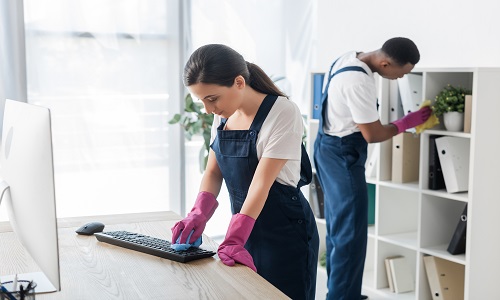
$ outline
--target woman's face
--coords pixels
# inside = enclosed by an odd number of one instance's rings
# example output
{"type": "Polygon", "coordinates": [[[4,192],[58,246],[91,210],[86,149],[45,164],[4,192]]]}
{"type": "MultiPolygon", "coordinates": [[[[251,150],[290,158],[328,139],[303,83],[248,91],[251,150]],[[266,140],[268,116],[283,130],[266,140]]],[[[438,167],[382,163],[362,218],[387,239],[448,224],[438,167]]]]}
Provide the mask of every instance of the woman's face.
{"type": "Polygon", "coordinates": [[[245,84],[243,77],[239,76],[235,78],[234,86],[228,87],[215,84],[211,84],[199,83],[189,86],[188,89],[193,97],[200,99],[203,103],[207,113],[212,113],[220,116],[224,118],[228,118],[241,106],[242,98],[242,91],[245,84]]]}

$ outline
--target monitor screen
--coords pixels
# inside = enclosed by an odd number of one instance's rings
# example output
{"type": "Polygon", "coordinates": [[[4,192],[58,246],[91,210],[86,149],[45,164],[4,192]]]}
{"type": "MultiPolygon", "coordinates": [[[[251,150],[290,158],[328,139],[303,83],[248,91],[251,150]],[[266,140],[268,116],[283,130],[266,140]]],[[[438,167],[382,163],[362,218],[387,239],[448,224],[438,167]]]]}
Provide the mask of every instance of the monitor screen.
{"type": "MultiPolygon", "coordinates": [[[[46,108],[12,100],[6,100],[4,114],[1,146],[0,151],[0,175],[3,180],[0,191],[0,209],[7,209],[9,220],[16,235],[29,254],[37,264],[41,272],[17,274],[19,280],[34,280],[37,284],[35,293],[51,292],[60,290],[60,280],[57,225],[56,214],[51,125],[50,111],[46,108]]],[[[13,279],[15,274],[0,274],[0,279],[5,282],[13,279]]]]}

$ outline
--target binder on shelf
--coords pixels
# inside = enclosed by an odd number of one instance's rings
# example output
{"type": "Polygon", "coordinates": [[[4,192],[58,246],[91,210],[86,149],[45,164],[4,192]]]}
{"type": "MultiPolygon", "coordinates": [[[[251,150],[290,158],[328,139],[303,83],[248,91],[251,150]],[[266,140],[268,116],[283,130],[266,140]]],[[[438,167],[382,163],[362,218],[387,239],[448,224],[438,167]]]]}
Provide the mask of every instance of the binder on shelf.
{"type": "Polygon", "coordinates": [[[459,220],[448,247],[447,250],[450,254],[456,255],[465,253],[466,245],[466,239],[467,217],[467,204],[466,204],[462,214],[460,216],[459,220]]]}
{"type": "Polygon", "coordinates": [[[311,114],[313,119],[319,119],[321,112],[321,102],[323,86],[323,83],[325,75],[324,73],[313,73],[311,74],[312,82],[311,86],[312,96],[312,114],[311,114]]]}
{"type": "Polygon", "coordinates": [[[420,105],[423,101],[422,88],[423,90],[423,78],[422,74],[409,73],[400,78],[397,79],[403,108],[405,115],[411,112],[417,111],[420,107],[420,105]]]}
{"type": "Polygon", "coordinates": [[[424,256],[423,258],[426,272],[433,300],[464,300],[464,294],[465,266],[463,265],[432,256],[424,256]]]}
{"type": "Polygon", "coordinates": [[[391,292],[395,292],[394,285],[393,277],[390,264],[390,260],[396,258],[403,257],[399,255],[395,255],[397,256],[390,256],[386,258],[385,259],[385,265],[388,282],[389,288],[391,292]]]}
{"type": "Polygon", "coordinates": [[[397,120],[403,117],[404,113],[401,98],[397,81],[390,81],[389,84],[389,122],[392,122],[397,120]]]}
{"type": "Polygon", "coordinates": [[[405,256],[397,257],[389,260],[390,267],[394,288],[394,293],[403,293],[413,291],[415,287],[415,284],[410,266],[405,256]]]}
{"type": "Polygon", "coordinates": [[[407,182],[418,181],[419,171],[420,138],[419,136],[414,136],[412,133],[404,132],[393,137],[392,162],[392,181],[398,183],[403,183],[407,182]]]}
{"type": "Polygon", "coordinates": [[[470,140],[471,139],[447,136],[445,137],[436,138],[435,141],[446,187],[447,192],[451,193],[468,191],[469,175],[469,158],[470,140]]]}
{"type": "Polygon", "coordinates": [[[471,126],[472,106],[472,95],[466,95],[465,98],[464,117],[464,132],[466,133],[470,133],[471,131],[471,126]]]}
{"type": "Polygon", "coordinates": [[[435,139],[443,136],[437,135],[429,135],[429,164],[428,188],[431,190],[438,190],[446,188],[442,171],[441,165],[439,159],[438,151],[436,146],[435,139]]]}
{"type": "Polygon", "coordinates": [[[317,218],[324,218],[324,195],[320,184],[316,173],[313,173],[313,177],[311,182],[309,186],[310,202],[311,207],[313,211],[313,212],[317,218]]]}
{"type": "Polygon", "coordinates": [[[368,144],[367,159],[365,165],[365,176],[368,178],[375,178],[376,176],[377,163],[379,155],[379,148],[380,148],[379,144],[378,144],[370,143],[372,144],[368,144]]]}

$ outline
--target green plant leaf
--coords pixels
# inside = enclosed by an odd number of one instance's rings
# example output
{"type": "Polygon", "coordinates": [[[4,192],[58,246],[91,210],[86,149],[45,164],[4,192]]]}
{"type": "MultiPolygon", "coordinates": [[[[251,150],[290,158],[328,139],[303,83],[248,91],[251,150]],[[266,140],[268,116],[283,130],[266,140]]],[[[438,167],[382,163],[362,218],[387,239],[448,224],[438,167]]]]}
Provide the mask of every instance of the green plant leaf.
{"type": "Polygon", "coordinates": [[[439,116],[446,112],[452,112],[456,111],[459,112],[463,112],[464,107],[465,103],[465,95],[473,94],[471,90],[458,86],[456,87],[450,84],[449,84],[441,90],[435,98],[434,104],[431,107],[436,116],[439,116]]]}
{"type": "Polygon", "coordinates": [[[195,102],[190,94],[187,94],[184,99],[185,103],[184,113],[180,114],[175,114],[171,120],[169,120],[169,124],[174,124],[179,123],[184,130],[186,139],[191,140],[194,135],[202,135],[204,142],[200,151],[204,151],[204,156],[203,169],[205,169],[209,151],[212,125],[214,118],[214,114],[207,114],[204,110],[204,105],[200,102],[195,102]]]}
{"type": "Polygon", "coordinates": [[[179,114],[175,114],[171,120],[170,119],[169,124],[174,124],[178,123],[181,119],[181,115],[179,114]]]}

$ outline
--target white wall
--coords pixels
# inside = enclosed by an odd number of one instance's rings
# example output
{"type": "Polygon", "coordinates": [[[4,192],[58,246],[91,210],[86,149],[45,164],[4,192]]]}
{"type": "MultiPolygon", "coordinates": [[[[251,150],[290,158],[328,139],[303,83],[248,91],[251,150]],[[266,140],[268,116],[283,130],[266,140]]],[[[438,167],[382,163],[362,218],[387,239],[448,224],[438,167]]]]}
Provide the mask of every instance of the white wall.
{"type": "Polygon", "coordinates": [[[417,67],[500,67],[500,0],[422,0],[418,1],[390,0],[361,0],[357,1],[347,0],[318,0],[318,54],[315,68],[323,70],[327,68],[334,58],[350,50],[363,51],[378,50],[387,39],[397,36],[403,36],[412,39],[417,45],[421,54],[421,59],[417,67]]]}

